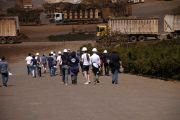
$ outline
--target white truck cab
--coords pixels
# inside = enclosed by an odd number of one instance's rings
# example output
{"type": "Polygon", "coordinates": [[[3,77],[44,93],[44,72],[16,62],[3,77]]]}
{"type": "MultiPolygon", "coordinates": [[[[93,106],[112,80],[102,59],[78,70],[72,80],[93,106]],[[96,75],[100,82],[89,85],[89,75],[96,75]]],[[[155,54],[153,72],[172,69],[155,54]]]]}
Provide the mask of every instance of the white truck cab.
{"type": "Polygon", "coordinates": [[[49,20],[51,23],[59,23],[63,22],[64,18],[64,14],[62,13],[55,13],[51,14],[51,16],[49,20]]]}

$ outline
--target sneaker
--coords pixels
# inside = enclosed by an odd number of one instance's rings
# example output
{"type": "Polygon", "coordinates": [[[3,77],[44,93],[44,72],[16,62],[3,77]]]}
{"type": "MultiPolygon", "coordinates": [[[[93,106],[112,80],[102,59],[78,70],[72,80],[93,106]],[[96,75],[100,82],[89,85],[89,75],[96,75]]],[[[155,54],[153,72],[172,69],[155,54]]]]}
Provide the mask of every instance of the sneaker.
{"type": "Polygon", "coordinates": [[[90,83],[88,82],[83,83],[86,85],[90,83]]]}

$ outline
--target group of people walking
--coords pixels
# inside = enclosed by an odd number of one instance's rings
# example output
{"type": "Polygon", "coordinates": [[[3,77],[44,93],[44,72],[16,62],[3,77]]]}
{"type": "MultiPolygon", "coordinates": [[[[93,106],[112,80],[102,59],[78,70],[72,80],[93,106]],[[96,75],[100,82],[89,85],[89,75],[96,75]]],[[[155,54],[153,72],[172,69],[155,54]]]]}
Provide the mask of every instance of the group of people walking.
{"type": "Polygon", "coordinates": [[[77,84],[77,80],[78,74],[81,68],[81,70],[85,79],[86,80],[84,84],[89,84],[91,83],[90,76],[90,69],[92,70],[93,76],[93,83],[95,84],[100,83],[99,78],[100,75],[103,75],[103,69],[106,76],[109,76],[109,71],[111,71],[112,75],[112,84],[118,84],[118,75],[121,64],[121,61],[119,56],[116,51],[112,51],[112,52],[113,53],[109,54],[106,49],[102,54],[99,54],[97,48],[93,48],[92,50],[92,54],[91,56],[89,52],[88,54],[88,50],[86,47],[82,47],[81,52],[79,50],[78,52],[72,51],[71,53],[70,49],[64,49],[63,52],[59,51],[56,55],[56,52],[51,51],[48,56],[44,55],[44,53],[41,57],[37,52],[34,56],[29,53],[25,60],[26,60],[27,66],[27,71],[28,75],[32,75],[33,77],[37,77],[37,76],[41,77],[41,73],[46,73],[48,68],[50,76],[52,77],[56,75],[58,69],[59,69],[59,73],[62,78],[62,82],[66,85],[67,85],[71,82],[68,81],[68,77],[70,74],[71,78],[72,84],[77,84]]]}

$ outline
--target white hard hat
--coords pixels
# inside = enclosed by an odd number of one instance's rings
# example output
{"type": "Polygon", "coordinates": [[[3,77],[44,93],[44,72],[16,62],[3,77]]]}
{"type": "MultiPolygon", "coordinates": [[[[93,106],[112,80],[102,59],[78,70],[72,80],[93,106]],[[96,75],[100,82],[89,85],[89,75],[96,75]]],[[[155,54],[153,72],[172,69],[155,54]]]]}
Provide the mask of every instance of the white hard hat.
{"type": "Polygon", "coordinates": [[[59,51],[58,54],[61,54],[61,51],[59,51]]]}
{"type": "Polygon", "coordinates": [[[68,52],[67,49],[64,49],[63,52],[68,52]]]}
{"type": "Polygon", "coordinates": [[[36,53],[37,57],[39,54],[40,53],[36,53]]]}
{"type": "Polygon", "coordinates": [[[87,49],[88,48],[84,47],[83,46],[82,51],[87,51],[87,49]]]}
{"type": "Polygon", "coordinates": [[[97,52],[97,50],[98,49],[94,48],[93,47],[92,52],[97,52]]]}
{"type": "Polygon", "coordinates": [[[55,52],[51,51],[50,53],[53,54],[55,52]]]}
{"type": "Polygon", "coordinates": [[[107,49],[106,51],[105,49],[103,53],[107,53],[107,49]]]}

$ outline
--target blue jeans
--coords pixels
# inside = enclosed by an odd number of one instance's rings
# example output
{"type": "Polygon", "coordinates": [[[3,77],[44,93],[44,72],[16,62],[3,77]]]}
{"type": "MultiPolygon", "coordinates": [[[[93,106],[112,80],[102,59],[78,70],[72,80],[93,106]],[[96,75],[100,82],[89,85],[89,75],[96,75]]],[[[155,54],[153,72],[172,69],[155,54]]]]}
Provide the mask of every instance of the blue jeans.
{"type": "Polygon", "coordinates": [[[27,71],[28,75],[30,75],[32,70],[31,66],[32,67],[29,63],[27,66],[27,71]]]}
{"type": "Polygon", "coordinates": [[[33,77],[36,77],[37,70],[37,66],[35,65],[33,65],[32,68],[32,73],[33,77]]]}
{"type": "Polygon", "coordinates": [[[118,84],[118,70],[115,70],[113,74],[112,72],[112,84],[118,84]]]}
{"type": "Polygon", "coordinates": [[[2,78],[3,86],[7,86],[8,79],[9,77],[8,73],[0,73],[2,74],[2,78]]]}
{"type": "Polygon", "coordinates": [[[62,79],[65,84],[68,84],[68,80],[69,66],[67,65],[62,65],[62,73],[63,71],[62,79]]]}
{"type": "Polygon", "coordinates": [[[53,76],[53,72],[54,72],[53,66],[49,66],[49,70],[50,76],[53,76]]]}

